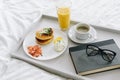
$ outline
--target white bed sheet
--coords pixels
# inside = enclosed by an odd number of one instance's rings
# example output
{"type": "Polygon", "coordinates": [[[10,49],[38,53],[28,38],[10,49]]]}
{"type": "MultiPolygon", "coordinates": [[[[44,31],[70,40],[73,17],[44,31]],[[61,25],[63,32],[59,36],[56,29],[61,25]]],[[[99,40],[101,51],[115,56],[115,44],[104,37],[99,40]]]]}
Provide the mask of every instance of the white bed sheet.
{"type": "MultiPolygon", "coordinates": [[[[45,78],[38,75],[44,72],[43,70],[39,70],[36,68],[24,62],[17,60],[11,60],[10,57],[9,53],[10,53],[16,50],[17,46],[19,46],[19,42],[20,42],[24,34],[30,29],[30,25],[35,21],[36,21],[39,15],[41,14],[40,11],[42,8],[45,12],[43,13],[50,15],[56,15],[54,3],[55,0],[0,0],[0,59],[2,59],[9,62],[7,62],[8,66],[8,69],[5,76],[4,75],[3,80],[44,80],[48,80],[48,78],[50,78],[49,80],[64,80],[64,78],[45,72],[45,78]],[[28,72],[25,70],[31,70],[34,72],[28,72]],[[30,77],[35,74],[36,72],[35,77],[30,77]],[[19,66],[23,65],[21,66],[24,66],[19,69],[19,66]],[[47,75],[48,77],[46,77],[47,75]],[[47,4],[48,3],[50,4],[47,4]],[[22,74],[23,73],[25,74],[22,74]]],[[[73,2],[73,4],[71,16],[72,19],[75,20],[92,24],[96,25],[100,25],[106,27],[118,29],[120,30],[120,15],[119,17],[120,11],[120,0],[78,0],[72,0],[73,2]]],[[[0,80],[2,80],[1,78],[0,80]]]]}
{"type": "MultiPolygon", "coordinates": [[[[120,30],[120,14],[119,16],[120,12],[120,0],[72,0],[73,3],[71,9],[71,19],[77,21],[91,24],[99,26],[101,26],[114,29],[119,30],[120,30]]],[[[57,15],[55,9],[56,11],[55,5],[52,5],[58,0],[50,0],[49,2],[49,6],[48,4],[46,5],[47,9],[45,9],[44,13],[48,15],[53,16],[57,15]]],[[[47,1],[49,0],[44,0],[47,1]]]]}
{"type": "Polygon", "coordinates": [[[3,77],[0,78],[0,80],[66,80],[63,78],[58,76],[47,72],[41,69],[39,69],[33,66],[22,61],[17,60],[15,59],[11,59],[9,54],[15,51],[16,51],[19,46],[24,35],[31,29],[30,25],[36,21],[36,20],[40,18],[41,14],[41,7],[36,5],[34,0],[0,0],[0,59],[5,61],[5,62],[7,65],[7,70],[3,76],[3,77]]]}

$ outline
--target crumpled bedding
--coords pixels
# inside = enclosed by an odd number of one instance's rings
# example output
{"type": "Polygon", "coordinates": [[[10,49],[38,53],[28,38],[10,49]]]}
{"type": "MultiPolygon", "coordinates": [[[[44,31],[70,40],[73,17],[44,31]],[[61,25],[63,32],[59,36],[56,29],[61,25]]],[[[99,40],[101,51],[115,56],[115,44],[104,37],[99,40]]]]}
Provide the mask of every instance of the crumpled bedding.
{"type": "MultiPolygon", "coordinates": [[[[56,0],[0,0],[0,59],[7,61],[8,69],[3,80],[35,80],[58,80],[63,80],[65,79],[60,77],[52,74],[47,73],[43,74],[47,77],[46,78],[40,76],[39,74],[44,72],[43,70],[39,70],[36,68],[22,61],[17,60],[13,59],[11,60],[9,53],[10,55],[10,53],[15,51],[19,45],[22,38],[25,33],[30,29],[30,25],[37,20],[39,15],[41,14],[40,11],[42,9],[48,14],[53,16],[55,14],[53,6],[53,1],[58,1],[56,0]],[[27,70],[26,68],[33,71],[34,72],[27,72],[27,70]],[[24,65],[20,70],[19,69],[19,65],[24,65]],[[51,78],[48,78],[47,76],[51,76],[51,78]],[[37,73],[38,70],[38,74],[33,74],[36,73],[37,73]],[[33,75],[36,77],[31,77],[33,75]],[[45,3],[49,3],[49,5],[47,4],[45,3]]],[[[120,11],[120,0],[78,0],[71,0],[73,1],[73,5],[75,5],[76,6],[72,6],[71,19],[74,20],[92,24],[106,27],[118,30],[120,30],[120,15],[119,17],[120,11]]],[[[0,78],[0,80],[2,80],[2,78],[0,78]]]]}
{"type": "MultiPolygon", "coordinates": [[[[34,22],[39,18],[40,18],[41,12],[40,13],[41,9],[42,9],[40,4],[33,0],[0,0],[0,60],[3,60],[7,66],[7,69],[4,75],[0,79],[1,80],[66,80],[63,78],[58,76],[47,72],[41,69],[39,69],[29,64],[19,60],[13,59],[10,58],[10,53],[14,52],[19,47],[21,39],[22,39],[23,35],[27,33],[27,31],[31,28],[30,25],[34,22]]],[[[44,0],[40,0],[41,4],[45,1],[44,0]]]]}
{"type": "Polygon", "coordinates": [[[27,6],[25,5],[29,6],[30,8],[30,4],[28,5],[28,2],[21,2],[21,3],[19,2],[24,0],[20,0],[17,2],[15,3],[17,4],[13,3],[11,2],[14,0],[1,0],[0,5],[0,45],[3,45],[1,46],[0,47],[1,51],[5,52],[3,53],[5,54],[0,54],[0,56],[9,56],[6,54],[12,52],[10,51],[15,51],[16,45],[20,43],[19,42],[22,37],[30,28],[31,23],[32,23],[39,17],[40,13],[41,15],[40,8],[35,9],[31,6],[32,8],[30,9],[24,6],[27,6]],[[18,2],[22,5],[21,7],[17,7],[16,8],[16,4],[18,6],[18,2]]]}

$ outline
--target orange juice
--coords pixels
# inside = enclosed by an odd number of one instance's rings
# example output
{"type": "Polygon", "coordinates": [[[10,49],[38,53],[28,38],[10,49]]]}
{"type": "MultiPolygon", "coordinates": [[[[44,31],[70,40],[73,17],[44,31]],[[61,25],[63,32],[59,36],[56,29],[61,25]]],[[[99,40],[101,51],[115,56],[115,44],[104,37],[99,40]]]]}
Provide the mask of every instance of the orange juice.
{"type": "Polygon", "coordinates": [[[70,22],[70,8],[66,7],[60,7],[62,8],[58,8],[57,12],[58,16],[58,21],[61,29],[63,30],[67,30],[69,28],[70,22]]]}

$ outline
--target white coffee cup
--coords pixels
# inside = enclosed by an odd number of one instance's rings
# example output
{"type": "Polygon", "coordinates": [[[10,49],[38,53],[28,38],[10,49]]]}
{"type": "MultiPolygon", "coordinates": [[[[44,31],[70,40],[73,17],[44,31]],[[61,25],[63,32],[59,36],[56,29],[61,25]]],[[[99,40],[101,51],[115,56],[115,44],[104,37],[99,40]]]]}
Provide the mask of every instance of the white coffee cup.
{"type": "Polygon", "coordinates": [[[87,24],[83,23],[77,23],[79,24],[75,25],[75,35],[77,39],[79,39],[84,40],[89,38],[90,36],[90,34],[91,26],[87,24]]]}

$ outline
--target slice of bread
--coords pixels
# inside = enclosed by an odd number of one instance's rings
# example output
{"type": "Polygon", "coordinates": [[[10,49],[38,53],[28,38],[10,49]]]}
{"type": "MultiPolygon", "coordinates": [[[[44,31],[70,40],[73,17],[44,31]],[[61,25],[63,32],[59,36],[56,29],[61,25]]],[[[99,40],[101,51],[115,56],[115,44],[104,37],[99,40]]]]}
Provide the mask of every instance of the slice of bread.
{"type": "Polygon", "coordinates": [[[37,30],[36,35],[35,37],[40,40],[47,40],[52,38],[53,36],[53,30],[51,28],[51,33],[49,34],[43,34],[39,33],[42,31],[38,31],[37,30]]]}
{"type": "Polygon", "coordinates": [[[41,45],[45,45],[50,43],[50,41],[51,43],[54,37],[53,35],[50,39],[45,40],[41,40],[36,37],[36,42],[41,45]]]}

